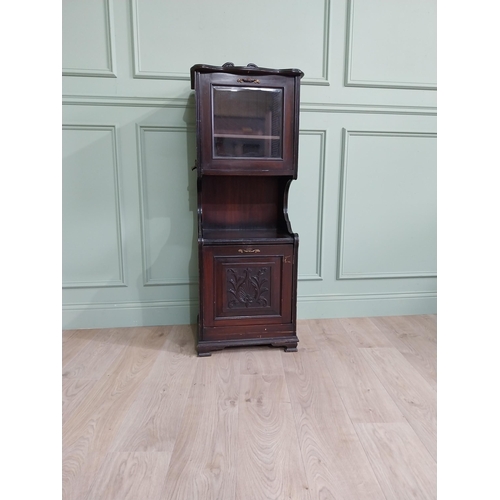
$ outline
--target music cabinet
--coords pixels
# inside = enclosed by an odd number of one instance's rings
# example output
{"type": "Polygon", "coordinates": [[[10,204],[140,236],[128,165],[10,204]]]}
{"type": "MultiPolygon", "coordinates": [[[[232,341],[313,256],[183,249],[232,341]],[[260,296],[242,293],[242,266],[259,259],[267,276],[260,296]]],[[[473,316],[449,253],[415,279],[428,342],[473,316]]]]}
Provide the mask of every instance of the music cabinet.
{"type": "Polygon", "coordinates": [[[191,86],[195,91],[196,110],[199,279],[198,356],[210,356],[212,351],[228,347],[270,344],[291,351],[297,351],[296,314],[297,288],[298,235],[293,233],[288,216],[287,199],[291,181],[297,178],[299,118],[299,88],[303,73],[297,69],[276,69],[260,68],[251,63],[242,68],[226,62],[222,67],[198,64],[191,68],[191,86]]]}

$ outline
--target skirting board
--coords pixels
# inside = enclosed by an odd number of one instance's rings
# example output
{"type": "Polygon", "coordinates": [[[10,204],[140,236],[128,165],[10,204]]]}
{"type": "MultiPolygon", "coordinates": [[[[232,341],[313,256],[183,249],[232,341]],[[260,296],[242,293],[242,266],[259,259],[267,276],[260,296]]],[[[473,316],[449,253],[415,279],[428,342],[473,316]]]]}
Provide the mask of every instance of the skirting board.
{"type": "MultiPolygon", "coordinates": [[[[198,311],[198,301],[186,301],[85,304],[63,305],[62,318],[63,329],[105,328],[183,324],[195,324],[198,311]]],[[[353,317],[385,316],[421,314],[433,314],[437,312],[437,294],[432,292],[402,293],[383,294],[323,295],[298,297],[298,319],[353,317]]]]}
{"type": "Polygon", "coordinates": [[[357,317],[389,316],[404,315],[431,314],[437,313],[437,292],[401,292],[403,293],[381,294],[325,295],[318,295],[298,298],[298,319],[357,317]]]}

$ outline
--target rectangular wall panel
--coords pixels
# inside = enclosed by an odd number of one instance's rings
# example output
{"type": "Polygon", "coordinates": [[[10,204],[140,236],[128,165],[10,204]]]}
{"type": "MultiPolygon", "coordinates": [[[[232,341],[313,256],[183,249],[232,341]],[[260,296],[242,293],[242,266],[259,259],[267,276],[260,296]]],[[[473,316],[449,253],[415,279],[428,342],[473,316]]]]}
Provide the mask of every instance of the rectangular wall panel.
{"type": "Polygon", "coordinates": [[[312,280],[321,280],[323,222],[323,212],[325,157],[325,150],[326,130],[301,130],[299,140],[299,174],[298,179],[292,182],[289,195],[289,215],[293,230],[299,234],[299,260],[298,277],[299,281],[312,280]]]}
{"type": "Polygon", "coordinates": [[[340,223],[338,279],[411,277],[436,276],[436,135],[427,133],[344,131],[344,143],[342,181],[342,195],[340,223]]]}
{"type": "Polygon", "coordinates": [[[374,0],[350,0],[348,7],[348,40],[346,60],[347,71],[345,84],[354,86],[399,88],[436,89],[437,61],[436,57],[437,39],[436,0],[408,0],[400,1],[374,0]]]}
{"type": "Polygon", "coordinates": [[[115,77],[114,65],[114,35],[112,13],[112,0],[94,0],[90,1],[72,0],[63,0],[62,5],[63,28],[62,33],[62,49],[63,75],[74,76],[115,77]]]}
{"type": "Polygon", "coordinates": [[[243,66],[251,62],[263,67],[298,67],[306,73],[305,83],[327,84],[329,0],[313,0],[301,2],[254,0],[249,3],[233,2],[217,3],[200,0],[185,0],[181,2],[152,2],[145,0],[132,0],[133,16],[133,36],[135,51],[135,76],[143,78],[189,79],[189,68],[194,64],[201,63],[217,65],[230,61],[243,66]]]}
{"type": "Polygon", "coordinates": [[[63,237],[63,286],[68,287],[99,287],[124,285],[121,224],[118,167],[116,153],[116,132],[114,126],[65,125],[63,129],[63,178],[62,207],[63,219],[62,223],[63,237]]]}
{"type": "Polygon", "coordinates": [[[195,130],[182,127],[159,127],[144,126],[138,128],[141,162],[140,167],[141,181],[144,285],[177,285],[197,282],[197,236],[195,232],[196,200],[196,174],[192,172],[188,160],[195,153],[195,130]]]}

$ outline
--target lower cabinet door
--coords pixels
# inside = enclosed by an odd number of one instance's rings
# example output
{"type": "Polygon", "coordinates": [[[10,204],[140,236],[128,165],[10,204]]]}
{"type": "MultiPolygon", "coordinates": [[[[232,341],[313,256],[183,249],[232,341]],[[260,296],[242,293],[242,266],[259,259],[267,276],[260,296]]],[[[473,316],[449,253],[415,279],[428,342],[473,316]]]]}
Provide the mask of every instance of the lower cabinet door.
{"type": "Polygon", "coordinates": [[[238,246],[211,246],[203,248],[203,323],[207,327],[246,325],[286,324],[291,322],[293,289],[292,282],[293,244],[285,245],[238,246]]]}

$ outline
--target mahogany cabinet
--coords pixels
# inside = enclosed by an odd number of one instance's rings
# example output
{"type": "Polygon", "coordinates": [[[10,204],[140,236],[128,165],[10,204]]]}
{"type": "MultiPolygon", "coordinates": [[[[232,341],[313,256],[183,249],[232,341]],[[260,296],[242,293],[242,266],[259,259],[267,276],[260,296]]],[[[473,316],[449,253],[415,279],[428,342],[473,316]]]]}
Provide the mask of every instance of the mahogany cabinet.
{"type": "Polygon", "coordinates": [[[191,68],[191,86],[195,91],[197,127],[197,161],[199,284],[200,305],[197,348],[199,356],[206,356],[225,347],[266,344],[285,347],[285,351],[297,351],[296,316],[298,237],[292,230],[288,216],[287,199],[291,181],[297,178],[299,108],[300,70],[259,68],[254,63],[241,68],[227,62],[221,67],[197,64],[191,68]]]}

